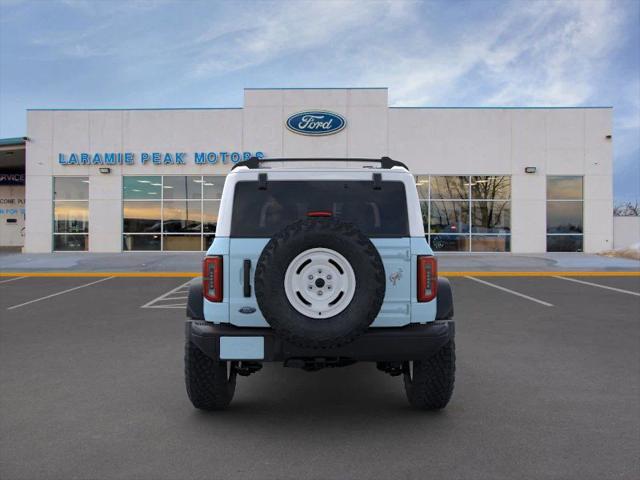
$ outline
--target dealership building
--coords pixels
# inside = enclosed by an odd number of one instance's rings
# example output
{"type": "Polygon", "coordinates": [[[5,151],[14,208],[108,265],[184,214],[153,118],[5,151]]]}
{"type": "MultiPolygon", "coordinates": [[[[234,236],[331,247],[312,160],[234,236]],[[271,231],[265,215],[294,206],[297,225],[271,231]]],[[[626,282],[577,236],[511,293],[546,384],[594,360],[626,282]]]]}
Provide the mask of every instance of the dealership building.
{"type": "MultiPolygon", "coordinates": [[[[27,137],[0,141],[0,246],[23,245],[23,252],[79,251],[102,252],[141,251],[204,251],[215,236],[218,209],[225,176],[238,161],[254,156],[265,158],[378,158],[388,156],[407,165],[416,178],[426,234],[435,251],[538,253],[548,251],[574,251],[597,252],[613,248],[612,187],[612,109],[608,107],[562,108],[492,107],[389,107],[387,88],[359,88],[355,89],[245,89],[243,108],[109,109],[36,109],[27,111],[27,137]]],[[[353,161],[348,166],[361,169],[368,165],[353,161]]]]}

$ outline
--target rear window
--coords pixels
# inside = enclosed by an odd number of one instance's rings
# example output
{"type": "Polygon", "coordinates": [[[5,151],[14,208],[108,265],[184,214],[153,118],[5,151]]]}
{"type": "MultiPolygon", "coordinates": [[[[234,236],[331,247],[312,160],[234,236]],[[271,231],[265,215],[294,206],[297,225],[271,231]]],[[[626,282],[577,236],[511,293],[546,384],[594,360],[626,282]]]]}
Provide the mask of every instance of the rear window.
{"type": "Polygon", "coordinates": [[[257,180],[236,183],[231,228],[231,237],[270,237],[296,220],[308,218],[308,214],[314,211],[317,216],[329,212],[333,218],[356,224],[363,233],[370,237],[398,237],[409,236],[405,190],[403,182],[384,181],[381,189],[375,190],[371,181],[274,181],[268,180],[266,189],[260,190],[257,180]]]}

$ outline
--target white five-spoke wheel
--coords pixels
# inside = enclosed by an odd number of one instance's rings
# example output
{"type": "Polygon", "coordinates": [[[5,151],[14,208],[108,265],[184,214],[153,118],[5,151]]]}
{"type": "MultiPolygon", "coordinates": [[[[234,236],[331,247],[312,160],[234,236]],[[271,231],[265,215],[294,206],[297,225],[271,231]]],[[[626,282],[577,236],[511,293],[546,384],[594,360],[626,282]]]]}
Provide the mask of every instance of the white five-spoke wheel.
{"type": "Polygon", "coordinates": [[[285,274],[284,283],[287,298],[292,306],[303,315],[313,318],[330,318],[342,312],[349,304],[353,298],[356,286],[355,275],[352,267],[345,257],[333,250],[324,248],[314,248],[305,251],[296,256],[290,264],[285,274]]]}

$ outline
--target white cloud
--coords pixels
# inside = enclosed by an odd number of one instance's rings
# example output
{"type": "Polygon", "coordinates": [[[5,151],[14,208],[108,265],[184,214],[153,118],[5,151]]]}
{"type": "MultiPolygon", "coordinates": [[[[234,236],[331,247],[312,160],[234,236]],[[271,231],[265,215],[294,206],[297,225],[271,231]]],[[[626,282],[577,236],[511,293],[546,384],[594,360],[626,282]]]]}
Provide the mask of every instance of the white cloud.
{"type": "Polygon", "coordinates": [[[254,9],[231,12],[230,18],[222,19],[196,40],[204,49],[194,66],[194,75],[198,76],[217,75],[264,64],[270,61],[294,54],[302,54],[314,50],[321,55],[329,50],[322,52],[323,45],[335,51],[334,41],[338,38],[348,37],[356,31],[367,30],[370,25],[379,23],[380,19],[389,16],[398,20],[406,14],[408,4],[390,1],[366,2],[336,1],[330,2],[296,2],[256,3],[254,9]]]}
{"type": "Polygon", "coordinates": [[[588,100],[594,92],[594,77],[609,53],[619,39],[617,30],[621,22],[620,13],[606,1],[513,2],[485,23],[474,22],[456,38],[434,39],[428,36],[429,24],[425,26],[425,37],[420,40],[429,47],[436,44],[436,48],[424,48],[420,56],[403,51],[404,45],[391,43],[378,55],[379,61],[371,63],[361,76],[361,83],[387,84],[393,87],[390,93],[393,103],[398,106],[409,105],[442,104],[442,99],[462,98],[465,90],[485,90],[481,96],[474,95],[482,104],[491,105],[527,104],[532,105],[579,105],[588,100]]]}

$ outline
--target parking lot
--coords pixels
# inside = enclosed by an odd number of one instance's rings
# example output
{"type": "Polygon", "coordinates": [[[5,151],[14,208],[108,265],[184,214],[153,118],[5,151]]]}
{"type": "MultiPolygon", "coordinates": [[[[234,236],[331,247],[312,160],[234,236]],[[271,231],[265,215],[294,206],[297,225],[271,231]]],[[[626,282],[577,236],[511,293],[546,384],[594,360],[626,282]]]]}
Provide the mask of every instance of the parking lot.
{"type": "Polygon", "coordinates": [[[310,373],[271,364],[252,377],[240,377],[231,409],[207,414],[193,409],[185,394],[182,367],[185,278],[67,277],[0,277],[0,478],[75,478],[259,478],[263,479],[490,478],[640,478],[640,277],[560,276],[458,277],[453,278],[458,359],[455,395],[447,409],[436,414],[412,410],[405,400],[401,379],[383,375],[371,363],[310,373]]]}

